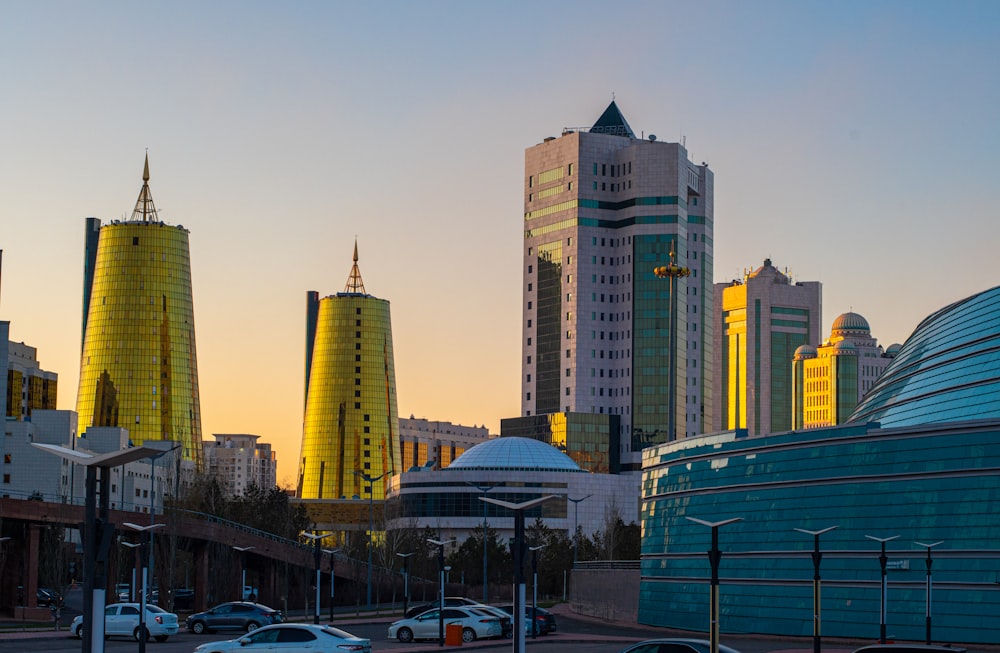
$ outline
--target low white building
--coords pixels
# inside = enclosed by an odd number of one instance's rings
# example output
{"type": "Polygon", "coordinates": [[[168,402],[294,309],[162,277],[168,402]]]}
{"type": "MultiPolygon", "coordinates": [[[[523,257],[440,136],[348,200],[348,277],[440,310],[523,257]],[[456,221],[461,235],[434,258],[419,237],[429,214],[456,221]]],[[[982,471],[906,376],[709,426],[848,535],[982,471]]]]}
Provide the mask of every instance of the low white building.
{"type": "Polygon", "coordinates": [[[513,536],[514,520],[511,510],[479,500],[484,496],[512,503],[520,503],[548,495],[556,497],[525,512],[525,523],[530,526],[539,516],[549,529],[565,531],[570,538],[578,525],[585,538],[605,529],[608,518],[617,515],[626,524],[639,522],[640,478],[638,474],[594,474],[581,469],[571,458],[553,446],[530,438],[505,437],[488,440],[471,448],[456,459],[445,469],[418,468],[393,477],[387,490],[387,511],[391,516],[387,528],[410,527],[436,529],[443,540],[456,539],[456,547],[486,520],[490,529],[496,530],[502,542],[513,536]]]}

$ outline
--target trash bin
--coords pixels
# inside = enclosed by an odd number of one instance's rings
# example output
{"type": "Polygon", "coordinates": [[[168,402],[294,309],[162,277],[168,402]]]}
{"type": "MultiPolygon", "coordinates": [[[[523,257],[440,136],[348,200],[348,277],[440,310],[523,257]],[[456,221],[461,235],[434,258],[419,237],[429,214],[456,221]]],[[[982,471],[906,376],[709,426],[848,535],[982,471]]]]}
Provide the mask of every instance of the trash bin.
{"type": "Polygon", "coordinates": [[[460,646],[464,643],[462,637],[463,629],[461,624],[446,624],[445,629],[445,644],[449,646],[460,646]]]}

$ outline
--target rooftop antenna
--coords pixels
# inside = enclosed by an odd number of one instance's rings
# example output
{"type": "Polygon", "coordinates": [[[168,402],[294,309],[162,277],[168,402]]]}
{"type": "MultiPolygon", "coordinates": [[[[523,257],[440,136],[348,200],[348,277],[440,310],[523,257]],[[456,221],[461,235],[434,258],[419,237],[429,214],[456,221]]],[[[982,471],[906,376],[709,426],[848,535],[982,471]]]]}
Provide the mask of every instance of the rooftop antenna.
{"type": "Polygon", "coordinates": [[[366,294],[358,265],[358,258],[357,237],[355,240],[353,256],[353,264],[348,281],[345,287],[345,293],[354,294],[366,294]]]}
{"type": "Polygon", "coordinates": [[[156,210],[148,183],[150,178],[148,160],[148,148],[147,148],[145,157],[143,177],[143,184],[141,190],[131,217],[131,221],[152,222],[159,222],[156,210]]]}

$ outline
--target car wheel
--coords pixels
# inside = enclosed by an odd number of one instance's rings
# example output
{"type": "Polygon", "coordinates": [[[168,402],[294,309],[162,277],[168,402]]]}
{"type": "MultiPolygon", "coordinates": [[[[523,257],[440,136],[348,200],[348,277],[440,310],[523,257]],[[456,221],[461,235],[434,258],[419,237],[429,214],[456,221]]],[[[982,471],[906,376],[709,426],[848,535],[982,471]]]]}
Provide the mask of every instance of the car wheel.
{"type": "Polygon", "coordinates": [[[470,643],[475,641],[477,637],[475,631],[470,628],[465,628],[462,632],[462,641],[465,643],[470,643]]]}
{"type": "Polygon", "coordinates": [[[413,641],[413,632],[408,628],[404,627],[399,629],[397,633],[397,638],[399,642],[404,643],[408,643],[413,641]]]}
{"type": "Polygon", "coordinates": [[[257,622],[251,621],[246,624],[245,629],[247,633],[252,632],[261,626],[257,622]]]}
{"type": "Polygon", "coordinates": [[[196,621],[192,623],[190,628],[193,633],[199,635],[206,633],[207,631],[206,627],[204,623],[200,621],[196,621]]]}
{"type": "Polygon", "coordinates": [[[167,635],[157,635],[159,636],[155,636],[155,640],[160,643],[165,642],[169,639],[167,635]]]}
{"type": "Polygon", "coordinates": [[[148,629],[143,628],[140,626],[135,629],[133,633],[134,638],[138,643],[144,634],[146,642],[150,640],[150,634],[148,629]]]}
{"type": "Polygon", "coordinates": [[[84,636],[84,629],[83,625],[78,626],[75,631],[75,636],[82,640],[84,636]]]}

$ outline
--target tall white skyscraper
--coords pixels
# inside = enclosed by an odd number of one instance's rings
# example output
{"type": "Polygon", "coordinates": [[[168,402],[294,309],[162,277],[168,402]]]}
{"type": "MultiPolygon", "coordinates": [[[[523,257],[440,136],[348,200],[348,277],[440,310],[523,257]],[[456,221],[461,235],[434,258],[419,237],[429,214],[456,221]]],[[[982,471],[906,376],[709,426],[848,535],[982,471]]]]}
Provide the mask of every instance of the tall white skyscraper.
{"type": "Polygon", "coordinates": [[[683,144],[637,138],[614,101],[590,129],[564,128],[560,137],[550,137],[526,150],[524,186],[523,337],[521,415],[533,416],[575,412],[617,416],[619,434],[612,433],[610,446],[618,446],[623,469],[637,469],[643,447],[703,432],[711,422],[713,269],[713,174],[706,164],[693,164],[683,144]],[[671,252],[679,269],[689,274],[658,278],[653,269],[671,264],[671,252]]]}

